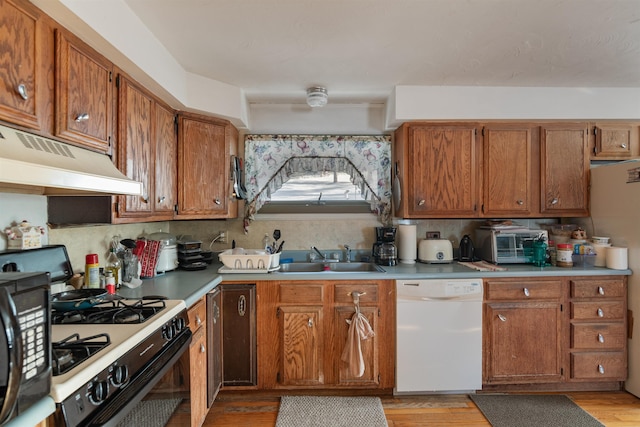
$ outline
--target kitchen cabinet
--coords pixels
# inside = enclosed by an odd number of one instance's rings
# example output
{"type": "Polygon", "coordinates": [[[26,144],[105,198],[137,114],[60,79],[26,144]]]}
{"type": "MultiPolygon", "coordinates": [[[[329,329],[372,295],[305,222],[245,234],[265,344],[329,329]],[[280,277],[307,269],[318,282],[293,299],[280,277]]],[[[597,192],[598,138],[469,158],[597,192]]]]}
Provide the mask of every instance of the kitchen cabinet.
{"type": "Polygon", "coordinates": [[[473,124],[404,124],[395,133],[394,155],[399,177],[404,184],[401,203],[394,207],[396,216],[407,218],[428,218],[474,217],[478,215],[478,172],[476,134],[477,126],[473,124]]]}
{"type": "Polygon", "coordinates": [[[222,386],[222,315],[222,299],[221,286],[219,286],[206,295],[207,323],[207,375],[208,379],[207,384],[207,403],[210,408],[222,386]]]}
{"type": "Polygon", "coordinates": [[[591,160],[626,160],[632,158],[636,158],[640,156],[640,127],[638,122],[597,122],[590,124],[590,146],[591,160]]]}
{"type": "Polygon", "coordinates": [[[589,171],[590,163],[588,149],[588,123],[561,123],[559,124],[546,124],[541,127],[541,163],[540,167],[541,185],[541,213],[548,216],[589,216],[589,171]]]}
{"type": "Polygon", "coordinates": [[[236,200],[232,196],[231,156],[237,154],[238,136],[237,129],[227,121],[192,114],[183,113],[179,114],[178,136],[178,203],[177,218],[185,219],[233,218],[237,216],[238,209],[236,200]]]}
{"type": "Polygon", "coordinates": [[[25,1],[2,0],[0,4],[0,43],[4,60],[0,62],[0,119],[17,125],[50,133],[52,125],[49,118],[53,116],[53,73],[54,59],[51,46],[53,42],[53,31],[50,25],[50,19],[30,3],[25,1]]]}
{"type": "Polygon", "coordinates": [[[176,201],[177,147],[177,140],[174,111],[156,99],[151,94],[123,75],[117,77],[118,95],[118,143],[117,156],[119,169],[130,178],[143,183],[143,196],[118,196],[118,202],[115,222],[166,220],[173,219],[176,201]]]}
{"type": "Polygon", "coordinates": [[[591,279],[571,279],[570,284],[570,353],[571,381],[624,381],[627,376],[627,357],[626,342],[627,338],[626,307],[627,288],[625,279],[621,278],[611,279],[589,278],[591,279]]]}
{"type": "Polygon", "coordinates": [[[59,27],[56,31],[56,82],[55,135],[73,143],[95,151],[112,154],[113,119],[114,114],[113,91],[114,81],[113,64],[75,36],[59,27]]]}
{"type": "Polygon", "coordinates": [[[253,386],[257,384],[256,374],[257,364],[256,335],[255,284],[232,284],[226,283],[222,285],[222,378],[224,387],[233,386],[253,386]]]}
{"type": "Polygon", "coordinates": [[[561,280],[521,280],[517,279],[495,280],[484,281],[485,289],[484,317],[485,321],[483,344],[483,383],[489,384],[510,383],[546,383],[559,382],[564,378],[563,365],[563,308],[562,304],[563,284],[561,280]]]}
{"type": "Polygon", "coordinates": [[[483,139],[483,193],[482,214],[490,217],[513,216],[532,216],[538,209],[537,199],[534,194],[539,190],[537,165],[539,161],[538,127],[532,125],[522,124],[511,125],[507,124],[490,124],[483,127],[482,133],[483,139]]]}
{"type": "Polygon", "coordinates": [[[189,386],[191,421],[191,427],[201,427],[208,412],[207,387],[207,375],[203,374],[207,372],[207,358],[206,295],[188,309],[189,325],[193,334],[188,354],[189,362],[189,386]]]}
{"type": "Polygon", "coordinates": [[[395,382],[394,370],[395,306],[393,281],[305,281],[257,282],[258,312],[258,346],[259,352],[258,383],[259,389],[392,389],[395,382]],[[354,375],[341,357],[347,341],[349,326],[346,320],[351,318],[355,312],[353,297],[354,291],[360,294],[359,304],[361,312],[367,319],[375,332],[375,336],[361,342],[365,371],[363,376],[354,375]]]}

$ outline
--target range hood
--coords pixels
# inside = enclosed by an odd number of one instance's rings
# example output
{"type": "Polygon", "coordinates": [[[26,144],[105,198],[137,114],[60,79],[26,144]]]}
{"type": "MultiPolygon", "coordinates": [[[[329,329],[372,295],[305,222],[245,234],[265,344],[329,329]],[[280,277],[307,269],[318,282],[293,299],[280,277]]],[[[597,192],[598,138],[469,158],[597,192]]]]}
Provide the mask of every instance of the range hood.
{"type": "Polygon", "coordinates": [[[37,135],[0,125],[0,191],[31,193],[47,195],[93,195],[97,194],[128,195],[142,195],[143,191],[142,183],[131,180],[119,171],[108,156],[37,135]]]}

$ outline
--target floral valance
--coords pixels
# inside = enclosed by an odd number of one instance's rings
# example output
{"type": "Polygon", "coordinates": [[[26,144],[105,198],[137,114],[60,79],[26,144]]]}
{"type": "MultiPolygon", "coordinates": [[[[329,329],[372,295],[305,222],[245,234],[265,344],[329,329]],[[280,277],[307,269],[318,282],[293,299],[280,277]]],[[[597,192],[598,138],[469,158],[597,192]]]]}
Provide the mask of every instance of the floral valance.
{"type": "Polygon", "coordinates": [[[349,174],[353,183],[359,186],[365,198],[372,206],[372,211],[378,214],[383,223],[388,223],[391,218],[391,207],[390,203],[391,193],[390,171],[391,157],[391,141],[389,136],[336,136],[314,135],[246,135],[245,140],[245,185],[247,189],[247,202],[245,206],[245,232],[257,211],[270,199],[271,195],[287,181],[292,173],[299,171],[330,171],[345,172],[349,174]]]}

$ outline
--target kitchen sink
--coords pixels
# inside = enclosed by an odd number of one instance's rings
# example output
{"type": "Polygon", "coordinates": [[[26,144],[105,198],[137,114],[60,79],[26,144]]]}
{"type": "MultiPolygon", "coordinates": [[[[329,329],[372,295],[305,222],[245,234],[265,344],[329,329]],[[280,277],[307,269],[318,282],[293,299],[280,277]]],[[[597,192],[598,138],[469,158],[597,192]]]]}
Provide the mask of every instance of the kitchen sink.
{"type": "Polygon", "coordinates": [[[349,263],[343,262],[332,262],[328,263],[316,262],[295,262],[293,263],[288,263],[280,264],[279,272],[284,273],[329,273],[333,272],[342,273],[355,272],[353,273],[372,272],[384,272],[386,271],[374,263],[358,262],[353,262],[349,263]]]}

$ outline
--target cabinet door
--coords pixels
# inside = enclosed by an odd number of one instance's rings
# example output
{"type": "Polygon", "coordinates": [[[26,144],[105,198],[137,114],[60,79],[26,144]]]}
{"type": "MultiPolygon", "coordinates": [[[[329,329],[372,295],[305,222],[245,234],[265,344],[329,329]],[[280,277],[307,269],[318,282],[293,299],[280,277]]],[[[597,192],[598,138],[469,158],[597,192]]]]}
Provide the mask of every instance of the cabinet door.
{"type": "Polygon", "coordinates": [[[408,154],[406,173],[409,181],[407,198],[409,217],[471,217],[476,215],[478,194],[476,150],[476,127],[436,126],[410,127],[408,138],[408,154]]]}
{"type": "Polygon", "coordinates": [[[43,71],[39,66],[39,62],[41,50],[39,34],[40,30],[39,14],[35,9],[24,4],[18,5],[11,1],[5,0],[0,3],[0,42],[3,59],[0,63],[0,119],[34,129],[41,129],[37,113],[38,103],[44,101],[38,98],[37,86],[39,74],[43,71]]]}
{"type": "Polygon", "coordinates": [[[87,148],[106,153],[111,154],[111,146],[113,107],[113,99],[112,64],[74,36],[62,30],[56,30],[56,37],[56,135],[87,148]]]}
{"type": "Polygon", "coordinates": [[[323,337],[323,306],[315,306],[297,307],[293,306],[281,306],[279,312],[281,339],[280,345],[281,365],[279,370],[280,384],[286,386],[314,386],[324,384],[323,353],[324,348],[323,337]]]}
{"type": "Polygon", "coordinates": [[[153,212],[153,205],[150,200],[154,193],[153,151],[152,132],[153,122],[152,113],[153,99],[127,79],[120,76],[118,95],[118,126],[119,130],[118,155],[118,162],[120,170],[128,177],[143,184],[143,196],[120,196],[118,217],[137,216],[149,217],[153,212]]]}
{"type": "MultiPolygon", "coordinates": [[[[334,313],[335,341],[336,345],[333,353],[334,361],[336,384],[344,386],[365,386],[378,387],[380,378],[379,365],[379,340],[384,339],[377,334],[365,340],[360,340],[360,348],[365,369],[363,376],[357,376],[350,368],[349,364],[341,359],[342,353],[348,341],[350,324],[346,320],[351,320],[354,314],[354,309],[352,305],[351,307],[336,307],[334,313]]],[[[378,319],[378,307],[361,307],[360,311],[365,317],[375,332],[380,330],[378,319]]]]}
{"type": "Polygon", "coordinates": [[[207,375],[208,379],[207,388],[207,394],[208,396],[207,403],[209,407],[213,404],[222,384],[222,317],[221,313],[222,307],[221,293],[220,288],[217,288],[207,295],[207,332],[208,336],[207,343],[207,356],[208,360],[207,365],[207,375]]]}
{"type": "Polygon", "coordinates": [[[512,383],[557,382],[562,380],[561,304],[557,302],[528,302],[526,303],[489,303],[485,305],[485,318],[488,323],[487,335],[485,339],[485,383],[512,383]]]}
{"type": "Polygon", "coordinates": [[[483,129],[484,146],[483,193],[483,201],[482,210],[484,215],[491,216],[503,216],[507,215],[522,216],[529,216],[532,212],[532,199],[531,195],[533,155],[532,146],[532,133],[530,128],[509,128],[488,126],[483,129]]]}
{"type": "Polygon", "coordinates": [[[223,385],[228,386],[252,386],[257,384],[256,373],[256,340],[255,285],[238,285],[224,284],[222,288],[222,302],[223,354],[222,358],[223,362],[223,385]]]}
{"type": "Polygon", "coordinates": [[[185,218],[222,218],[227,216],[229,201],[227,197],[230,173],[229,168],[229,154],[225,136],[226,126],[220,123],[181,117],[179,129],[178,158],[178,216],[185,218]]]}
{"type": "Polygon", "coordinates": [[[154,207],[155,215],[168,218],[173,218],[175,206],[177,202],[177,146],[176,123],[176,116],[173,110],[157,102],[154,105],[155,154],[154,207]]]}
{"type": "Polygon", "coordinates": [[[589,159],[588,148],[588,124],[579,123],[577,124],[562,124],[545,126],[541,130],[541,213],[559,216],[588,216],[589,159]]]}
{"type": "Polygon", "coordinates": [[[632,133],[634,133],[637,141],[637,129],[634,130],[631,125],[599,125],[594,127],[595,141],[595,145],[593,155],[593,160],[610,159],[625,159],[632,156],[632,133]]]}
{"type": "Polygon", "coordinates": [[[205,327],[201,327],[193,336],[189,351],[190,353],[190,389],[191,411],[191,427],[200,427],[202,424],[207,414],[207,375],[205,375],[207,367],[207,357],[206,348],[207,340],[205,327]]]}

